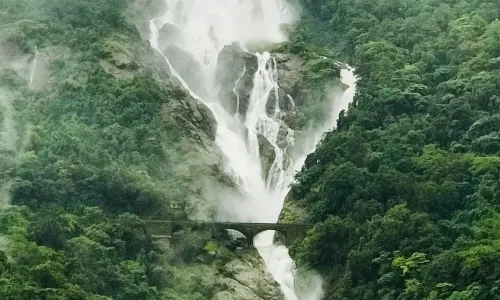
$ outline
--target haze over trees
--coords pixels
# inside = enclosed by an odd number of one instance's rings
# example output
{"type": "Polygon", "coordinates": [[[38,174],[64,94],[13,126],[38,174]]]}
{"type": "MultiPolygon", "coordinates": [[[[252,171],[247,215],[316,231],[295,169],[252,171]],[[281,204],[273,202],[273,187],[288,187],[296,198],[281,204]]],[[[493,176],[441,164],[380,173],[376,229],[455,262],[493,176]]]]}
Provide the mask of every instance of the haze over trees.
{"type": "Polygon", "coordinates": [[[320,52],[328,49],[355,65],[359,80],[355,105],[340,119],[337,130],[327,135],[314,154],[310,155],[291,192],[290,201],[304,208],[307,213],[306,219],[317,224],[304,242],[296,245],[294,255],[301,264],[320,270],[327,280],[327,295],[332,299],[448,299],[500,299],[500,113],[500,1],[412,1],[408,0],[350,1],[303,1],[304,15],[292,41],[298,52],[309,49],[320,52]]]}
{"type": "MultiPolygon", "coordinates": [[[[153,241],[146,231],[143,219],[172,216],[168,202],[195,195],[184,172],[177,167],[188,155],[200,174],[205,171],[200,162],[195,141],[186,149],[187,139],[207,141],[214,130],[209,118],[204,119],[207,123],[197,126],[190,116],[196,112],[202,119],[206,112],[193,105],[186,92],[170,83],[165,72],[157,67],[138,31],[125,17],[132,1],[77,0],[13,1],[0,1],[0,97],[12,106],[10,116],[2,101],[2,120],[8,117],[12,119],[20,136],[10,149],[1,148],[1,188],[9,191],[12,206],[0,207],[0,299],[161,299],[174,299],[185,290],[188,295],[196,294],[204,286],[187,279],[177,286],[170,261],[187,260],[204,249],[204,238],[187,236],[180,252],[167,253],[153,241]],[[18,70],[16,63],[31,71],[36,46],[38,50],[39,69],[45,68],[43,74],[36,73],[33,85],[28,88],[25,73],[18,70]],[[184,119],[177,117],[179,102],[187,106],[182,111],[184,119]],[[193,136],[190,130],[194,127],[201,129],[193,136]],[[25,135],[29,136],[29,141],[22,141],[25,135]]],[[[189,164],[183,164],[183,170],[189,170],[189,164]]]]}
{"type": "MultiPolygon", "coordinates": [[[[359,79],[355,104],[339,120],[337,129],[327,135],[299,173],[287,201],[303,209],[300,218],[315,225],[305,240],[291,248],[299,266],[317,269],[325,279],[326,299],[362,300],[500,300],[500,0],[301,0],[302,15],[288,43],[279,46],[281,51],[294,53],[308,59],[307,77],[312,91],[304,107],[306,116],[317,114],[314,84],[338,76],[338,70],[323,68],[323,56],[355,66],[359,79]]],[[[125,17],[138,12],[129,10],[132,0],[1,0],[0,5],[0,108],[2,127],[14,120],[15,143],[6,146],[2,135],[0,153],[1,204],[8,198],[14,206],[0,208],[0,299],[18,300],[31,299],[155,299],[194,300],[210,298],[212,287],[199,277],[183,278],[175,264],[196,260],[199,254],[219,247],[200,234],[186,233],[179,248],[165,252],[146,232],[143,218],[172,216],[168,203],[187,196],[198,198],[196,181],[202,174],[228,180],[220,171],[210,167],[199,144],[209,144],[215,127],[207,112],[193,104],[186,92],[172,84],[155,60],[139,60],[148,51],[137,30],[125,17]],[[32,55],[36,46],[50,63],[43,88],[28,88],[25,76],[4,64],[32,55]],[[197,122],[192,115],[203,115],[197,122]]]]}

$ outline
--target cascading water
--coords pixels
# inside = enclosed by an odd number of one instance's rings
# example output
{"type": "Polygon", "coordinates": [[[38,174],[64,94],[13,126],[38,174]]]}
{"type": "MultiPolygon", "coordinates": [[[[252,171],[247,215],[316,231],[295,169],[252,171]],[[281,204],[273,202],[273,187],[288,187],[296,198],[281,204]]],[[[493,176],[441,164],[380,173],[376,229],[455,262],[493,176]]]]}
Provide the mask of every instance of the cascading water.
{"type": "MultiPolygon", "coordinates": [[[[294,174],[299,171],[302,167],[308,154],[313,152],[324,133],[332,130],[335,126],[341,111],[346,111],[353,100],[356,89],[356,78],[354,75],[354,69],[348,67],[341,70],[341,82],[349,87],[340,98],[332,97],[331,102],[332,107],[330,116],[320,128],[311,133],[311,138],[305,141],[306,145],[302,145],[304,150],[295,160],[283,176],[283,184],[279,193],[277,201],[283,206],[283,201],[290,189],[289,184],[292,182],[294,174]]],[[[286,300],[299,300],[295,292],[295,279],[294,275],[295,271],[295,264],[289,255],[289,252],[285,245],[274,245],[274,231],[268,231],[262,233],[255,237],[254,243],[265,263],[269,271],[280,285],[281,289],[285,295],[286,300]]],[[[322,292],[321,285],[317,286],[311,286],[301,300],[319,300],[322,296],[322,292]]],[[[277,221],[279,216],[273,222],[277,221]]]]}
{"type": "MultiPolygon", "coordinates": [[[[232,209],[237,212],[232,221],[267,222],[277,222],[290,184],[296,171],[301,168],[308,153],[314,150],[322,132],[332,128],[336,120],[332,120],[322,128],[304,148],[304,153],[298,157],[291,158],[286,150],[294,145],[294,131],[286,127],[281,119],[282,114],[279,103],[277,63],[268,52],[256,53],[257,69],[254,75],[252,89],[245,114],[240,115],[240,97],[236,90],[247,70],[248,66],[244,65],[233,90],[236,95],[236,113],[230,113],[220,102],[216,81],[217,57],[224,46],[237,42],[244,48],[250,44],[257,42],[274,43],[284,41],[286,37],[281,30],[281,25],[293,23],[296,17],[292,8],[285,0],[165,0],[168,9],[165,15],[150,21],[150,42],[153,48],[164,57],[172,73],[192,96],[206,104],[214,114],[218,126],[215,142],[224,154],[226,171],[230,174],[242,194],[242,199],[235,199],[232,209]],[[263,170],[259,139],[265,139],[275,154],[268,172],[263,170]],[[160,39],[160,31],[163,27],[170,30],[170,36],[175,36],[175,42],[166,42],[160,39]],[[268,112],[267,104],[271,98],[275,100],[272,113],[268,112]]],[[[279,284],[287,300],[298,300],[294,290],[294,273],[295,267],[286,247],[273,245],[274,232],[265,232],[254,238],[254,243],[265,262],[267,269],[279,284]]],[[[351,81],[346,83],[350,88],[341,102],[341,106],[332,109],[332,116],[338,115],[339,108],[345,108],[352,99],[354,87],[354,76],[351,81]]],[[[343,71],[343,79],[348,78],[352,71],[343,71]]],[[[293,98],[286,96],[294,107],[293,98]]]]}
{"type": "MultiPolygon", "coordinates": [[[[193,0],[189,1],[175,0],[166,0],[168,9],[164,16],[158,17],[150,22],[151,37],[150,41],[153,48],[163,55],[172,73],[195,98],[205,103],[212,111],[217,121],[216,143],[225,155],[227,170],[246,198],[238,202],[238,221],[274,222],[281,211],[281,202],[268,201],[270,190],[264,176],[260,160],[258,135],[263,136],[274,146],[277,158],[287,160],[283,149],[279,149],[276,144],[281,122],[278,108],[273,116],[266,115],[266,104],[271,92],[276,93],[277,65],[268,53],[256,54],[258,59],[258,69],[255,75],[249,106],[245,116],[234,115],[225,110],[221,104],[217,92],[215,81],[218,54],[224,46],[236,42],[243,46],[257,41],[271,43],[285,41],[286,37],[280,28],[282,24],[291,24],[296,16],[285,0],[193,0]],[[189,55],[195,66],[199,66],[197,74],[181,72],[182,66],[178,66],[181,51],[189,55]],[[170,52],[166,53],[160,48],[163,41],[159,39],[161,27],[172,29],[172,35],[177,35],[174,44],[166,46],[170,52]],[[261,205],[273,206],[262,214],[261,205]]],[[[273,165],[276,174],[283,164],[276,161],[273,165]]],[[[279,176],[267,176],[272,181],[279,181],[279,176]]]]}
{"type": "Polygon", "coordinates": [[[38,54],[38,49],[39,48],[35,47],[35,56],[33,62],[33,66],[30,74],[30,78],[28,83],[28,87],[30,87],[33,82],[34,76],[36,70],[38,54]]]}

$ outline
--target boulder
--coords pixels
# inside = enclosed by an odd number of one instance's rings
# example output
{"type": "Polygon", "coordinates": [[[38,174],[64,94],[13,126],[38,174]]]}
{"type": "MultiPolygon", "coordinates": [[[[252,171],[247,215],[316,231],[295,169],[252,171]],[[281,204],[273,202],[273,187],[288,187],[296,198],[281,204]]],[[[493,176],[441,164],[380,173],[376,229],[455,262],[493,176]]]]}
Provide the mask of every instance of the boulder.
{"type": "Polygon", "coordinates": [[[307,124],[307,119],[304,114],[300,111],[296,110],[296,111],[287,114],[283,116],[283,120],[291,129],[296,131],[301,129],[305,127],[307,124]]]}

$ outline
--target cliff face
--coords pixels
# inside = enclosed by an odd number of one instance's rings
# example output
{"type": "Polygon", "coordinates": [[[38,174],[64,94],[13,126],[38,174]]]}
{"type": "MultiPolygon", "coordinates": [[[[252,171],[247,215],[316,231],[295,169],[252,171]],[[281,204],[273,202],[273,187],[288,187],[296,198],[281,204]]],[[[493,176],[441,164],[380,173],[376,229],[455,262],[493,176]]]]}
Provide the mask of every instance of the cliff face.
{"type": "MultiPolygon", "coordinates": [[[[207,284],[214,292],[206,298],[252,300],[283,299],[278,286],[266,271],[256,251],[241,251],[228,260],[214,259],[206,262],[197,256],[175,270],[176,259],[165,257],[171,246],[156,245],[145,235],[140,219],[177,217],[170,204],[182,202],[186,205],[188,218],[209,219],[218,203],[217,192],[208,195],[206,189],[227,188],[232,189],[234,184],[222,170],[222,153],[215,144],[217,124],[211,111],[182,88],[165,61],[149,44],[149,21],[165,12],[165,2],[160,0],[116,1],[95,0],[83,2],[70,0],[59,1],[45,0],[41,1],[10,1],[0,4],[0,100],[1,127],[0,142],[0,203],[26,207],[27,211],[17,215],[22,221],[0,227],[0,238],[14,234],[5,228],[20,228],[15,234],[22,233],[22,248],[29,244],[41,251],[61,251],[60,264],[67,266],[65,259],[73,259],[85,251],[85,259],[109,259],[99,264],[105,269],[112,265],[121,265],[126,275],[139,274],[138,285],[147,285],[149,292],[158,288],[158,295],[169,289],[182,289],[184,276],[199,278],[211,277],[207,284]],[[110,225],[115,217],[132,218],[129,213],[139,216],[134,222],[116,223],[134,226],[129,232],[117,225],[110,225]],[[169,272],[174,273],[171,285],[164,283],[169,272]],[[124,255],[112,258],[114,251],[123,251],[124,255]],[[86,250],[72,252],[73,246],[86,250]],[[43,216],[57,221],[47,223],[43,216]]],[[[298,133],[308,127],[303,110],[307,87],[307,60],[284,50],[273,52],[270,68],[276,68],[279,88],[273,92],[265,108],[270,116],[276,113],[278,102],[282,122],[279,133],[278,146],[287,147],[286,140],[290,128],[298,133]]],[[[228,113],[244,115],[248,109],[258,63],[256,54],[245,51],[237,43],[225,46],[218,56],[216,80],[219,97],[228,113]]],[[[171,63],[183,77],[190,79],[189,84],[197,94],[204,95],[198,63],[176,45],[178,27],[166,25],[160,32],[163,43],[159,46],[165,53],[178,59],[171,63]]],[[[81,286],[87,293],[120,298],[105,288],[100,289],[82,279],[90,276],[64,269],[65,274],[75,273],[79,276],[54,285],[55,291],[67,282],[81,286]]],[[[265,158],[262,163],[266,173],[274,159],[274,150],[267,140],[260,136],[260,150],[265,158]]],[[[201,253],[209,238],[196,242],[195,250],[201,253]]],[[[90,281],[103,282],[111,276],[99,274],[90,281]]],[[[0,221],[13,219],[0,210],[0,221]]],[[[178,293],[183,296],[198,293],[188,289],[178,293]]],[[[0,268],[2,263],[3,247],[0,251],[0,268]]],[[[16,252],[12,245],[8,252],[16,252]]]]}
{"type": "MultiPolygon", "coordinates": [[[[308,130],[321,124],[331,108],[331,97],[330,92],[324,88],[328,86],[342,90],[338,81],[340,71],[337,61],[311,53],[301,56],[290,52],[288,43],[269,46],[272,58],[265,68],[275,70],[278,87],[270,91],[266,107],[267,114],[281,120],[277,143],[278,147],[287,148],[289,154],[293,155],[296,150],[293,146],[288,144],[290,129],[294,131],[294,140],[299,141],[306,136],[308,130]],[[315,77],[311,75],[316,71],[323,72],[324,76],[315,77]],[[312,94],[311,90],[316,90],[312,94]]],[[[258,69],[258,58],[256,54],[246,51],[237,43],[225,46],[218,56],[216,82],[219,89],[219,96],[224,108],[231,114],[237,113],[244,119],[248,109],[254,83],[255,75],[258,69]]],[[[263,136],[259,136],[260,151],[262,158],[262,166],[266,175],[275,157],[274,148],[263,136]]]]}
{"type": "MultiPolygon", "coordinates": [[[[204,104],[190,96],[173,76],[164,59],[153,50],[147,40],[149,20],[161,13],[163,1],[135,1],[125,8],[126,22],[101,30],[98,24],[76,24],[74,19],[54,22],[42,8],[38,14],[32,14],[35,7],[27,7],[16,16],[0,21],[0,101],[2,120],[0,137],[2,169],[0,193],[2,207],[7,204],[26,205],[37,215],[40,206],[54,207],[69,214],[78,213],[74,206],[99,206],[110,213],[132,212],[144,218],[169,218],[175,215],[168,204],[172,202],[185,202],[189,218],[206,219],[215,203],[211,203],[204,191],[207,185],[228,186],[233,185],[221,168],[221,154],[214,142],[217,125],[211,112],[204,104]]],[[[188,261],[177,269],[164,255],[143,263],[161,293],[166,285],[183,297],[195,297],[199,287],[182,288],[193,276],[207,281],[207,289],[213,289],[210,299],[280,299],[279,287],[265,272],[257,253],[252,251],[239,254],[224,262],[188,261]],[[163,273],[175,274],[175,279],[164,279],[163,273]]],[[[161,46],[181,59],[181,65],[189,65],[190,58],[172,43],[161,46]]],[[[68,237],[61,237],[62,241],[81,234],[81,226],[72,226],[68,237]]],[[[101,236],[86,235],[92,244],[109,243],[101,236]]],[[[0,266],[4,252],[11,253],[12,244],[5,248],[3,241],[0,250],[0,266]]],[[[79,283],[88,292],[110,295],[109,291],[98,291],[79,283]]],[[[144,240],[137,244],[139,248],[151,250],[151,243],[144,240]]],[[[1,241],[11,239],[10,233],[1,229],[1,241]]],[[[196,63],[192,65],[181,72],[196,71],[196,63]]],[[[204,248],[205,240],[196,244],[197,251],[204,248]]],[[[171,251],[167,244],[154,251],[171,251]]],[[[41,245],[52,245],[43,239],[36,240],[41,245]]],[[[95,255],[108,260],[107,254],[95,255]]],[[[250,69],[246,81],[252,81],[250,69]]],[[[109,279],[98,277],[94,282],[109,279]]],[[[5,213],[0,209],[0,221],[5,213]]],[[[52,11],[63,9],[56,5],[52,11]]],[[[140,280],[145,285],[146,278],[140,280]]],[[[173,34],[166,31],[160,34],[173,34]]]]}
{"type": "MultiPolygon", "coordinates": [[[[127,178],[130,184],[139,185],[137,196],[127,197],[128,202],[138,202],[141,194],[148,194],[148,187],[139,182],[151,181],[159,189],[172,190],[176,192],[158,192],[150,199],[157,203],[152,211],[160,215],[169,215],[166,202],[186,201],[191,213],[199,217],[208,217],[202,212],[209,207],[201,192],[206,182],[192,180],[192,171],[205,176],[208,181],[225,181],[225,175],[219,171],[221,157],[214,143],[217,126],[210,110],[183,90],[172,76],[165,62],[150,46],[148,41],[141,37],[132,24],[148,24],[151,16],[160,10],[162,1],[144,3],[132,2],[124,11],[128,17],[126,23],[114,24],[113,30],[102,30],[98,25],[73,23],[74,19],[63,19],[56,24],[48,15],[59,6],[48,12],[42,9],[38,15],[31,16],[31,8],[27,5],[17,18],[31,17],[30,20],[18,21],[13,15],[12,20],[5,19],[0,32],[0,69],[2,94],[8,95],[4,101],[16,133],[16,149],[20,148],[23,140],[29,143],[29,137],[25,136],[28,128],[53,128],[65,131],[63,120],[71,120],[88,129],[94,137],[114,143],[99,142],[95,149],[108,153],[106,165],[134,169],[141,172],[137,179],[127,178]],[[139,154],[133,159],[123,159],[134,153],[139,154]],[[64,32],[58,29],[68,27],[63,38],[64,32]]],[[[37,138],[47,141],[55,130],[51,129],[43,133],[37,132],[37,138]]],[[[98,197],[106,197],[107,191],[97,191],[98,197]]],[[[60,158],[69,157],[70,153],[60,152],[60,158]]],[[[16,203],[25,203],[24,199],[13,198],[16,203]]],[[[82,143],[89,143],[87,137],[80,137],[82,143]]],[[[138,26],[139,33],[145,28],[138,26]]]]}
{"type": "MultiPolygon", "coordinates": [[[[219,54],[217,64],[217,72],[216,79],[219,89],[219,95],[226,110],[230,113],[238,113],[244,117],[248,109],[251,94],[253,87],[255,74],[258,69],[258,57],[253,53],[248,52],[242,49],[238,42],[225,46],[219,54]]],[[[302,118],[299,107],[296,107],[294,97],[300,97],[300,91],[304,88],[303,81],[302,67],[304,63],[304,59],[296,55],[288,53],[273,53],[271,59],[267,68],[271,69],[275,68],[277,72],[278,91],[277,91],[279,107],[286,125],[294,129],[301,129],[306,123],[298,123],[297,120],[302,118]]],[[[275,98],[276,91],[272,90],[266,105],[268,115],[274,115],[277,102],[275,98]]],[[[302,102],[299,98],[299,103],[302,102]]]]}
{"type": "Polygon", "coordinates": [[[226,45],[219,54],[217,60],[216,83],[219,89],[219,97],[224,108],[231,114],[237,113],[244,116],[248,109],[251,94],[253,86],[254,75],[258,68],[258,63],[256,55],[252,53],[244,51],[237,42],[230,45],[226,45]]]}

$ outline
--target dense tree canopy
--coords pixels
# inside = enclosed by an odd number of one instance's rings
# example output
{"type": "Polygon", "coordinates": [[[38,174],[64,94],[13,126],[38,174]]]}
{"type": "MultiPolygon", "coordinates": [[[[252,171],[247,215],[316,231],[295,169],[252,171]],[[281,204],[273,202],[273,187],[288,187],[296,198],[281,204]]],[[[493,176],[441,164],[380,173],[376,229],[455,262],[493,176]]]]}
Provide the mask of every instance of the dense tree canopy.
{"type": "MultiPolygon", "coordinates": [[[[189,253],[185,258],[180,250],[173,253],[153,242],[142,219],[174,216],[168,202],[189,198],[194,192],[188,190],[189,178],[177,168],[184,155],[191,155],[192,164],[197,164],[195,142],[190,141],[190,149],[184,147],[185,139],[197,139],[189,134],[189,110],[183,107],[180,113],[179,102],[192,106],[187,93],[170,83],[168,75],[155,60],[146,41],[142,40],[136,28],[125,19],[131,1],[91,0],[87,1],[67,0],[18,1],[2,0],[0,4],[0,59],[9,58],[20,61],[0,63],[0,299],[12,300],[39,299],[118,299],[129,300],[162,299],[191,300],[202,287],[186,279],[179,290],[173,286],[172,265],[176,262],[195,258],[202,252],[206,241],[204,237],[187,235],[185,243],[178,244],[189,253]],[[39,52],[38,67],[41,71],[34,78],[44,83],[28,87],[27,76],[14,63],[31,71],[35,49],[39,52]]],[[[211,130],[211,124],[206,123],[202,130],[211,130]]],[[[203,172],[201,166],[197,165],[197,172],[203,172]]],[[[188,170],[189,163],[181,167],[188,170]]]]}
{"type": "Polygon", "coordinates": [[[500,237],[498,233],[500,218],[500,96],[500,1],[465,1],[361,0],[351,1],[335,0],[321,1],[303,0],[304,16],[292,41],[297,51],[334,52],[354,65],[359,78],[356,99],[349,112],[341,117],[336,130],[326,135],[315,153],[310,155],[291,192],[290,200],[304,208],[308,219],[316,224],[305,241],[294,248],[294,254],[301,263],[320,270],[328,280],[327,286],[329,299],[448,299],[500,299],[500,237]]]}
{"type": "MultiPolygon", "coordinates": [[[[338,69],[331,67],[337,59],[355,66],[359,78],[354,105],[339,120],[337,129],[326,135],[315,153],[309,156],[292,189],[288,201],[303,208],[306,220],[315,224],[305,240],[291,249],[299,264],[318,269],[326,279],[327,299],[360,300],[481,300],[500,299],[500,2],[496,0],[300,0],[303,13],[289,43],[276,47],[306,57],[305,83],[309,92],[302,108],[307,117],[317,114],[324,84],[338,76],[338,69]]],[[[0,5],[0,50],[31,57],[36,47],[46,57],[47,79],[43,88],[28,88],[25,76],[12,69],[0,68],[0,204],[8,199],[16,206],[0,208],[0,299],[16,300],[33,299],[154,299],[195,300],[208,298],[212,291],[198,278],[183,279],[172,265],[177,262],[195,260],[208,239],[199,233],[186,233],[172,252],[164,251],[147,235],[142,217],[171,216],[168,202],[192,196],[194,183],[202,174],[192,142],[184,143],[186,137],[200,140],[213,129],[210,123],[190,124],[185,113],[194,106],[185,92],[173,86],[134,28],[124,17],[130,0],[1,0],[0,5]],[[134,56],[149,57],[154,61],[134,61],[134,56]]]]}

